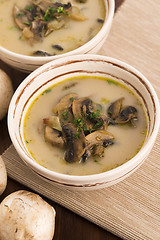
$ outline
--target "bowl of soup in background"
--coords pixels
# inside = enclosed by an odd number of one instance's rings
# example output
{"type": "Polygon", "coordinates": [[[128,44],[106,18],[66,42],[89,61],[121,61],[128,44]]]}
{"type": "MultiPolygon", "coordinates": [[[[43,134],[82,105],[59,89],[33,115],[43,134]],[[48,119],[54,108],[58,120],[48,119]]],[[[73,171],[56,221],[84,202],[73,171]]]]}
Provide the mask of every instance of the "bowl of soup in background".
{"type": "MultiPolygon", "coordinates": [[[[86,54],[84,55],[79,55],[58,59],[55,61],[50,62],[39,68],[29,75],[21,84],[16,91],[11,101],[8,114],[8,123],[9,133],[14,146],[22,160],[36,173],[45,179],[50,181],[63,187],[78,189],[96,189],[106,187],[117,183],[129,176],[132,173],[144,162],[151,150],[157,136],[160,122],[160,110],[158,98],[151,84],[141,73],[131,66],[118,60],[103,56],[91,54],[86,54]],[[63,173],[48,169],[42,163],[40,164],[34,159],[33,154],[29,150],[27,145],[30,140],[29,138],[25,139],[24,132],[24,125],[26,116],[38,98],[49,96],[52,88],[62,86],[63,91],[69,91],[63,93],[63,97],[67,93],[75,92],[77,87],[72,84],[73,89],[70,89],[71,84],[64,86],[63,83],[68,79],[76,79],[80,77],[93,78],[98,79],[99,83],[105,79],[105,84],[110,87],[113,85],[114,89],[119,86],[129,90],[131,95],[135,96],[140,102],[138,105],[143,107],[147,123],[146,132],[143,142],[137,152],[126,161],[123,162],[101,172],[93,173],[88,173],[84,175],[67,173],[67,171],[63,173]]],[[[98,99],[93,97],[99,89],[99,87],[92,88],[93,83],[92,82],[89,88],[88,84],[81,93],[77,90],[81,97],[85,97],[87,94],[92,97],[94,102],[98,102],[101,94],[103,106],[108,103],[108,95],[111,99],[113,94],[105,93],[100,91],[98,99]]],[[[54,95],[59,94],[51,101],[50,105],[51,113],[53,108],[62,97],[56,89],[54,95]]],[[[134,137],[133,136],[134,126],[128,136],[127,145],[134,137]]],[[[40,112],[43,112],[43,107],[45,110],[47,105],[43,99],[40,106],[40,112]]],[[[121,98],[124,94],[119,93],[112,100],[121,98]]],[[[108,131],[114,132],[116,126],[113,125],[108,131]]],[[[72,169],[74,163],[67,163],[62,166],[69,165],[72,169]]],[[[114,145],[107,147],[106,152],[114,147],[114,145]]],[[[119,146],[119,141],[116,140],[115,146],[119,146]]],[[[93,163],[99,165],[94,157],[93,163]]],[[[48,112],[43,115],[48,117],[48,112]]],[[[119,155],[115,159],[119,160],[119,155]]],[[[34,121],[33,125],[38,124],[34,121]]],[[[88,80],[82,80],[87,83],[88,80]]],[[[102,91],[104,87],[102,84],[102,91]]],[[[129,148],[129,145],[125,148],[129,148]]],[[[85,169],[85,164],[83,166],[85,169]]]]}
{"type": "MultiPolygon", "coordinates": [[[[22,1],[16,1],[16,18],[15,22],[10,16],[3,15],[1,21],[0,26],[3,30],[2,39],[0,39],[0,55],[2,60],[13,67],[21,71],[30,72],[34,70],[44,64],[52,60],[62,57],[78,54],[93,53],[97,53],[102,46],[108,35],[111,27],[112,21],[114,14],[114,0],[100,0],[103,2],[101,4],[97,1],[98,6],[92,4],[92,0],[89,0],[85,3],[76,3],[79,1],[72,1],[73,5],[78,4],[78,6],[84,13],[85,18],[84,22],[83,19],[79,21],[73,20],[73,24],[68,23],[64,27],[65,34],[64,37],[61,32],[63,28],[52,32],[48,35],[33,44],[30,40],[22,39],[22,30],[18,29],[18,26],[21,27],[22,23],[17,26],[15,23],[22,17],[27,8],[29,15],[32,9],[31,6],[26,6],[21,12],[21,5],[23,6],[26,0],[22,1]],[[36,53],[36,56],[30,56],[31,52],[36,53]],[[49,45],[51,51],[48,55],[48,49],[49,45]],[[73,34],[69,32],[73,29],[74,33],[73,34]],[[91,9],[91,5],[92,7],[91,12],[86,8],[91,9]],[[85,29],[85,26],[88,26],[88,29],[85,29]],[[60,43],[58,39],[62,38],[60,43]],[[45,56],[39,56],[44,53],[45,56]],[[89,37],[83,38],[85,35],[89,37]],[[5,21],[7,26],[4,25],[5,21]],[[84,5],[88,4],[87,7],[84,5]],[[88,14],[88,19],[86,15],[88,14]],[[26,49],[29,47],[29,50],[26,49]],[[65,35],[69,34],[69,36],[65,35]],[[57,39],[54,41],[53,39],[57,39]]],[[[12,9],[15,3],[14,0],[12,4],[5,1],[0,4],[6,5],[7,10],[7,14],[13,12],[12,9]]],[[[26,26],[25,30],[26,29],[30,28],[29,22],[27,21],[22,24],[26,26]]],[[[49,7],[44,14],[43,18],[48,17],[49,7]]],[[[29,36],[33,33],[26,32],[29,36]]],[[[2,13],[6,12],[1,8],[2,13]]],[[[57,11],[61,10],[59,6],[57,11]]],[[[37,15],[34,19],[36,20],[37,15]]]]}

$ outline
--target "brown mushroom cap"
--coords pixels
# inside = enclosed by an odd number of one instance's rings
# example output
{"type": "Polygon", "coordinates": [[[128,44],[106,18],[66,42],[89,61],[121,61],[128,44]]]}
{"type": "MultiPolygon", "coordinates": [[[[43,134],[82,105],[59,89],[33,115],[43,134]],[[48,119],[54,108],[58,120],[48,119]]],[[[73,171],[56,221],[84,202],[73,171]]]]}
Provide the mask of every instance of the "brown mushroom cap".
{"type": "Polygon", "coordinates": [[[63,97],[53,109],[53,111],[54,113],[60,115],[58,114],[65,110],[67,110],[71,107],[73,100],[73,99],[77,98],[78,95],[74,93],[70,93],[72,94],[69,94],[63,97]]]}
{"type": "Polygon", "coordinates": [[[81,158],[85,151],[86,142],[85,140],[85,136],[83,131],[79,132],[78,132],[76,127],[71,123],[67,123],[69,124],[64,124],[64,126],[62,128],[63,137],[65,141],[67,148],[65,156],[65,160],[68,162],[73,162],[80,161],[81,158]]]}
{"type": "Polygon", "coordinates": [[[45,126],[44,132],[44,136],[45,140],[54,146],[56,146],[62,148],[64,147],[64,142],[62,137],[61,136],[61,132],[48,126],[45,126]]]}
{"type": "Polygon", "coordinates": [[[85,113],[84,110],[84,105],[86,108],[85,104],[85,100],[89,99],[85,97],[84,98],[74,99],[72,105],[72,111],[75,119],[76,118],[81,118],[83,117],[85,113]]]}
{"type": "Polygon", "coordinates": [[[120,112],[122,105],[122,101],[125,99],[123,97],[119,99],[112,103],[111,104],[108,109],[107,112],[110,117],[114,120],[117,118],[120,112]]]}
{"type": "Polygon", "coordinates": [[[123,124],[128,122],[132,119],[136,117],[137,111],[138,110],[134,107],[132,106],[128,106],[123,109],[122,110],[119,115],[116,119],[115,122],[119,124],[123,124]]]}

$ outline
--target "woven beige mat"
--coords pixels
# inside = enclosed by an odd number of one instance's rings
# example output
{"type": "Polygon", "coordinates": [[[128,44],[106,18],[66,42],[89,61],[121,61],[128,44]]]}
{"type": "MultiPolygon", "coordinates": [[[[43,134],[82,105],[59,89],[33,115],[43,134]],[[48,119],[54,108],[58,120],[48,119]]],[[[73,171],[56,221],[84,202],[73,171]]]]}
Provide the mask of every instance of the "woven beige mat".
{"type": "MultiPolygon", "coordinates": [[[[46,182],[32,172],[22,161],[17,155],[16,151],[12,146],[3,154],[3,158],[6,164],[9,176],[32,189],[66,207],[96,224],[110,231],[124,239],[160,240],[160,134],[152,151],[148,158],[145,162],[138,170],[125,180],[111,187],[99,190],[84,192],[70,191],[68,190],[64,191],[50,183],[46,182]]],[[[153,85],[160,99],[160,69],[159,65],[160,61],[160,9],[159,0],[126,0],[126,1],[114,18],[113,26],[109,37],[102,49],[100,53],[122,60],[132,65],[142,72],[150,81],[153,85]]]]}

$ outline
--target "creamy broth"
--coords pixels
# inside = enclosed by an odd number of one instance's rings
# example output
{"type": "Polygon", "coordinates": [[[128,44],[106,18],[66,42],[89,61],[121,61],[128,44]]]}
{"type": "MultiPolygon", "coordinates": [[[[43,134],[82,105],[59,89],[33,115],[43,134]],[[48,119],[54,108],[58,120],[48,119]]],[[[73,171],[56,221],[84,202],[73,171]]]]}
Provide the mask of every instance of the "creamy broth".
{"type": "Polygon", "coordinates": [[[0,27],[1,31],[0,38],[0,45],[5,48],[11,51],[25,55],[33,55],[33,52],[39,51],[43,51],[51,55],[55,55],[64,53],[72,50],[77,48],[81,46],[95,36],[101,28],[103,24],[103,20],[105,19],[106,8],[105,7],[104,0],[95,0],[93,5],[93,0],[89,0],[85,3],[79,3],[75,0],[65,1],[58,1],[65,3],[71,2],[72,6],[76,6],[87,19],[82,21],[72,20],[74,19],[68,20],[66,15],[67,22],[64,27],[61,28],[52,32],[41,41],[37,41],[32,44],[29,41],[22,37],[22,32],[16,25],[13,18],[13,7],[15,4],[21,9],[25,8],[27,5],[31,5],[31,1],[23,0],[0,0],[0,27]],[[57,45],[62,47],[57,49],[58,48],[52,47],[57,45]]]}
{"type": "Polygon", "coordinates": [[[100,173],[114,168],[121,165],[130,159],[139,151],[143,144],[147,131],[147,117],[143,106],[139,99],[128,89],[114,81],[105,78],[89,77],[82,76],[69,79],[55,85],[51,88],[41,94],[31,105],[25,117],[24,126],[24,136],[28,150],[36,161],[44,167],[57,172],[72,175],[86,175],[100,173]],[[43,119],[52,115],[53,115],[53,109],[62,97],[71,93],[77,93],[79,98],[88,97],[93,100],[94,103],[101,105],[102,109],[101,108],[102,113],[106,114],[107,110],[112,102],[124,97],[123,106],[134,106],[137,110],[137,120],[135,120],[135,126],[128,124],[118,124],[114,125],[108,124],[107,131],[114,135],[114,144],[104,149],[104,157],[92,156],[90,157],[84,162],[67,163],[64,158],[65,150],[62,150],[50,144],[44,140],[44,132],[38,130],[41,125],[43,119]]]}

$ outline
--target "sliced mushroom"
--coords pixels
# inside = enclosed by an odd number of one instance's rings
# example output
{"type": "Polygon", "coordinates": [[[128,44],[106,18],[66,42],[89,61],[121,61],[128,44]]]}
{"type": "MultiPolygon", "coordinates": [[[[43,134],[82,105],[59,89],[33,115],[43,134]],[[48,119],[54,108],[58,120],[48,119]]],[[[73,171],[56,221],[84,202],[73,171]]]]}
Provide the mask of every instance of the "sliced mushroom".
{"type": "Polygon", "coordinates": [[[113,134],[112,134],[107,131],[101,130],[99,130],[94,132],[90,134],[89,134],[86,136],[87,148],[88,149],[92,148],[94,145],[103,145],[103,141],[104,142],[107,140],[113,140],[114,138],[113,134]]]}
{"type": "Polygon", "coordinates": [[[104,19],[99,18],[98,17],[97,22],[103,24],[104,23],[104,19]]]}
{"type": "Polygon", "coordinates": [[[13,8],[13,17],[16,24],[19,29],[23,30],[26,26],[25,22],[26,24],[28,21],[28,19],[26,15],[25,16],[23,9],[22,11],[16,6],[18,5],[14,5],[13,8]]]}
{"type": "Polygon", "coordinates": [[[65,160],[68,162],[75,162],[80,161],[83,154],[84,154],[86,145],[85,136],[83,132],[78,132],[76,127],[73,124],[69,123],[67,124],[65,124],[62,128],[63,137],[65,140],[65,141],[67,148],[65,156],[65,160]]]}
{"type": "Polygon", "coordinates": [[[125,98],[121,98],[117,100],[110,105],[107,111],[108,115],[114,120],[117,118],[120,112],[122,106],[122,102],[124,99],[125,98]]]}
{"type": "Polygon", "coordinates": [[[61,132],[52,128],[48,126],[45,126],[44,135],[46,141],[55,146],[62,148],[64,147],[64,143],[63,139],[61,135],[61,132]]]}
{"type": "Polygon", "coordinates": [[[103,145],[105,148],[113,144],[113,142],[114,144],[113,139],[106,139],[103,141],[103,145]]]}
{"type": "Polygon", "coordinates": [[[63,51],[64,50],[62,46],[57,44],[53,45],[52,44],[52,48],[53,48],[59,51],[63,51]]]}
{"type": "Polygon", "coordinates": [[[84,125],[80,127],[85,127],[87,132],[88,131],[90,131],[88,130],[93,129],[94,123],[90,121],[89,117],[88,119],[90,113],[93,112],[93,104],[92,100],[88,99],[90,98],[84,97],[85,98],[76,99],[73,101],[72,108],[73,115],[76,121],[76,119],[83,119],[82,124],[84,125]]]}
{"type": "Polygon", "coordinates": [[[27,6],[26,6],[24,10],[23,10],[25,15],[26,15],[27,18],[29,22],[33,21],[34,19],[40,17],[38,18],[42,18],[42,13],[38,11],[37,7],[34,5],[29,5],[27,6]],[[38,12],[38,17],[37,15],[38,12]]]}
{"type": "Polygon", "coordinates": [[[61,126],[62,126],[67,123],[73,123],[74,119],[73,115],[71,111],[71,108],[68,108],[68,109],[61,111],[58,112],[59,119],[61,126]]]}
{"type": "Polygon", "coordinates": [[[28,40],[33,41],[34,37],[34,35],[30,28],[31,27],[25,27],[22,32],[22,39],[30,39],[28,40]]]}
{"type": "Polygon", "coordinates": [[[87,112],[88,113],[89,113],[91,109],[93,112],[92,104],[92,100],[89,100],[91,99],[84,97],[86,98],[74,99],[74,100],[72,104],[72,111],[75,118],[81,118],[85,116],[87,112]]]}
{"type": "Polygon", "coordinates": [[[36,50],[38,51],[35,51],[31,54],[34,56],[52,56],[52,55],[46,52],[41,50],[36,50]]]}
{"type": "Polygon", "coordinates": [[[48,23],[47,24],[47,29],[45,33],[44,34],[45,37],[49,35],[52,31],[58,30],[66,25],[66,21],[62,19],[60,21],[56,19],[54,19],[54,20],[48,23]]]}
{"type": "Polygon", "coordinates": [[[48,118],[44,118],[43,121],[43,123],[50,127],[59,131],[63,131],[62,130],[59,118],[58,116],[49,116],[48,118]]]}
{"type": "Polygon", "coordinates": [[[67,110],[71,107],[73,100],[73,99],[77,98],[78,95],[74,93],[70,93],[72,94],[69,94],[63,97],[57,105],[53,108],[53,112],[56,114],[60,113],[65,110],[67,110]]]}
{"type": "Polygon", "coordinates": [[[104,153],[104,146],[102,145],[95,145],[93,148],[93,155],[96,156],[102,157],[104,153]]]}
{"type": "Polygon", "coordinates": [[[135,107],[131,106],[128,106],[126,107],[121,111],[119,115],[115,121],[116,123],[121,124],[129,122],[130,120],[136,117],[137,109],[135,107]]]}
{"type": "Polygon", "coordinates": [[[92,153],[97,155],[102,156],[103,153],[102,148],[103,147],[99,148],[96,149],[96,146],[100,146],[107,147],[109,144],[107,146],[106,141],[114,143],[113,142],[114,138],[113,134],[112,134],[107,131],[101,130],[99,130],[87,135],[86,137],[86,141],[87,145],[86,148],[85,153],[82,158],[84,162],[92,153]]]}
{"type": "Polygon", "coordinates": [[[71,19],[78,21],[85,21],[87,18],[80,10],[77,6],[72,6],[72,7],[68,12],[71,19]]]}
{"type": "Polygon", "coordinates": [[[40,1],[34,0],[32,0],[33,5],[27,6],[21,10],[15,5],[14,4],[13,10],[13,14],[14,20],[16,24],[21,30],[26,30],[22,32],[22,37],[27,39],[32,44],[34,43],[33,40],[40,41],[51,32],[54,30],[60,29],[62,27],[66,24],[66,20],[69,16],[67,12],[72,8],[71,3],[63,4],[60,2],[54,2],[47,0],[40,1]]]}
{"type": "Polygon", "coordinates": [[[87,117],[94,125],[93,124],[93,129],[98,129],[102,127],[104,123],[104,120],[101,113],[100,114],[100,110],[98,108],[95,112],[96,107],[95,109],[95,105],[94,105],[92,100],[88,98],[89,99],[85,99],[83,102],[83,114],[87,116],[87,117]]]}
{"type": "Polygon", "coordinates": [[[59,2],[55,2],[55,5],[57,8],[62,7],[65,11],[69,11],[72,7],[71,3],[69,2],[66,4],[64,4],[59,2]]]}
{"type": "Polygon", "coordinates": [[[31,26],[30,28],[34,35],[34,39],[38,40],[42,40],[44,31],[45,31],[47,24],[44,20],[43,22],[42,19],[38,19],[40,18],[36,19],[33,21],[32,20],[31,26]]]}
{"type": "Polygon", "coordinates": [[[94,112],[94,108],[93,101],[91,99],[87,98],[81,98],[77,100],[74,100],[72,106],[72,110],[74,117],[79,119],[83,118],[83,124],[86,125],[87,129],[86,127],[87,130],[94,129],[94,130],[97,129],[103,128],[104,122],[104,120],[101,115],[100,117],[100,112],[98,109],[97,112],[94,112]]]}
{"type": "Polygon", "coordinates": [[[33,4],[37,6],[44,12],[50,7],[55,3],[50,2],[52,1],[46,0],[31,0],[33,4]]]}
{"type": "Polygon", "coordinates": [[[66,11],[71,8],[71,4],[69,1],[67,4],[63,4],[59,2],[54,2],[47,0],[32,0],[33,4],[37,5],[43,12],[46,12],[48,8],[52,8],[57,9],[60,7],[64,7],[62,8],[66,11]]]}

